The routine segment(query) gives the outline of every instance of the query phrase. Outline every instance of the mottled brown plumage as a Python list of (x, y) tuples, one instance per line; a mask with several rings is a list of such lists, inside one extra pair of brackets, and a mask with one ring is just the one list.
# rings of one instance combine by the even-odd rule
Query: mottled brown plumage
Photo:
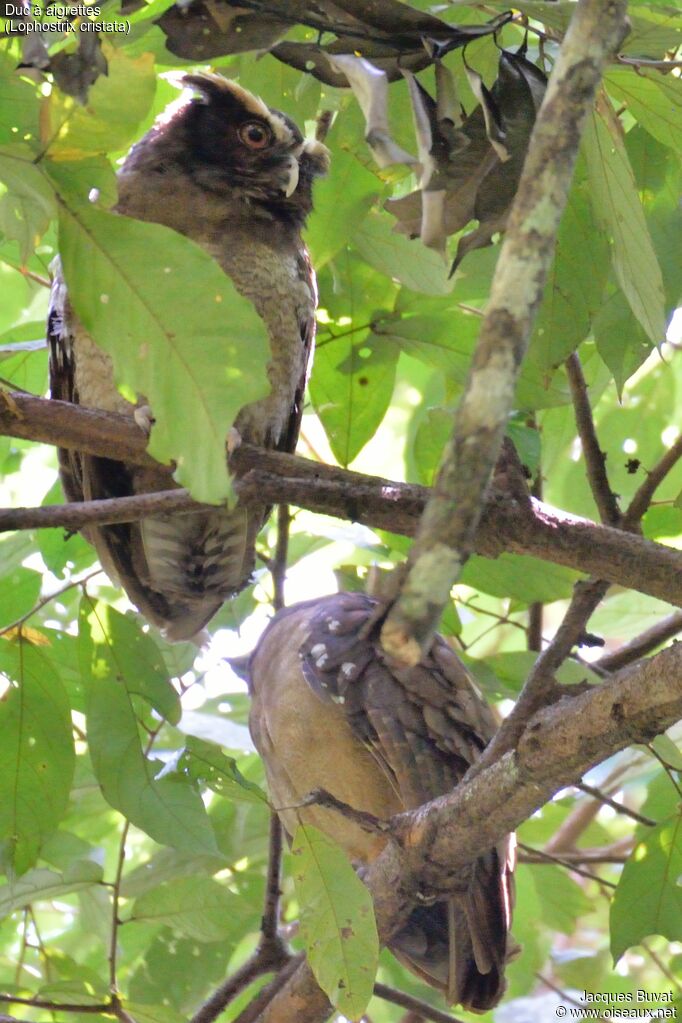
[[(251, 658), (249, 671), (252, 699), (250, 729), (264, 761), (272, 800), (290, 837), (300, 820), (312, 823), (332, 837), (356, 862), (369, 863), (381, 853), (387, 839), (381, 834), (369, 833), (335, 810), (318, 806), (294, 810), (308, 793), (320, 787), (348, 805), (383, 819), (423, 804), (453, 789), (496, 731), (496, 721), (461, 661), (441, 637), (437, 637), (428, 658), (413, 669), (398, 669), (387, 662), (373, 629), (363, 635), (377, 602), (361, 593), (343, 593), (293, 606), (279, 613), (267, 628)], [(513, 840), (512, 836), (460, 874), (450, 900), (416, 908), (389, 948), (402, 963), (452, 1001), (474, 1011), (484, 1011), (496, 1004), (504, 989), (504, 970), (510, 947), (508, 934), (512, 907)]]
[[(319, 142), (305, 141), (294, 123), (237, 85), (214, 74), (185, 75), (181, 82), (196, 94), (172, 104), (128, 156), (118, 176), (118, 212), (175, 229), (206, 249), (233, 281), (238, 291), (252, 302), (267, 328), (272, 358), (268, 368), (270, 395), (241, 409), (234, 424), (244, 441), (293, 452), (298, 437), (306, 375), (314, 340), (315, 279), (300, 232), (312, 205), (312, 179), (327, 170), (327, 151)], [(198, 633), (226, 599), (246, 585), (254, 566), (256, 536), (263, 523), (264, 509), (240, 507), (188, 516), (158, 516), (136, 523), (88, 528), (84, 535), (95, 545), (103, 567), (151, 622), (163, 628), (170, 639), (184, 639)], [(61, 271), (57, 265), (48, 325), (52, 397), (133, 416), (137, 408), (121, 396), (115, 385), (110, 357), (90, 339), (72, 310)], [(72, 451), (60, 451), (60, 470), (66, 497), (72, 501), (124, 496), (168, 488), (166, 474)]]

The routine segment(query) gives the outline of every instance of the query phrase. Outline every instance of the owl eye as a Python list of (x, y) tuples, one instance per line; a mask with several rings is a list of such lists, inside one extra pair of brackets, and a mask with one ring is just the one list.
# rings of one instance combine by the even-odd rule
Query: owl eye
[(271, 133), (269, 128), (263, 123), (256, 121), (249, 121), (241, 125), (238, 130), (238, 136), (243, 144), (252, 149), (263, 149), (271, 142)]

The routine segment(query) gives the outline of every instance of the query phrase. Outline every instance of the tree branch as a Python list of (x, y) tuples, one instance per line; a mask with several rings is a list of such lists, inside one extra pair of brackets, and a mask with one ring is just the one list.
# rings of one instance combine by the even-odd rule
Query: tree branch
[(682, 434), (650, 472), (635, 494), (624, 516), (623, 524), (625, 528), (632, 528), (637, 526), (645, 513), (648, 509), (654, 494), (656, 490), (666, 476), (682, 457)]
[(432, 1021), (432, 1023), (462, 1023), (462, 1021), (449, 1013), (438, 1009), (418, 998), (384, 984), (377, 983), (373, 986), (375, 996), (406, 1009), (416, 1014), (425, 1021)]
[(409, 557), (409, 572), (382, 628), (382, 643), (387, 653), (406, 665), (416, 665), (431, 642), (452, 586), (471, 552), (484, 503), (484, 495), (499, 452), (514, 397), (516, 383), (553, 256), (556, 233), (567, 198), (584, 123), (590, 109), (604, 67), (624, 37), (626, 26), (626, 0), (580, 0), (570, 23), (538, 115), (492, 283), (491, 292), (467, 384), (457, 409), (454, 432), (445, 449), (440, 471)]
[[(396, 839), (368, 869), (365, 880), (373, 894), (380, 936), (386, 942), (416, 903), (416, 891), (445, 895), (459, 871), (521, 823), (561, 789), (576, 782), (592, 767), (630, 744), (646, 742), (682, 718), (682, 644), (668, 648), (634, 670), (628, 669), (592, 691), (564, 700), (535, 714), (522, 733), (517, 747), (473, 778), (464, 780), (452, 793), (393, 819)], [(298, 1023), (322, 1023), (332, 1013), (326, 998), (318, 988), (306, 962), (302, 964), (249, 1023), (281, 1023), (295, 1018)]]
[(619, 669), (645, 656), (655, 650), (665, 642), (682, 632), (682, 612), (676, 611), (657, 622), (639, 635), (612, 652), (604, 655), (592, 665), (596, 670), (611, 672)]
[(506, 718), (472, 770), (477, 773), (485, 767), (497, 760), (508, 750), (515, 746), (529, 719), (539, 708), (560, 700), (565, 689), (556, 682), (555, 673), (579, 641), (584, 631), (586, 623), (608, 588), (608, 583), (601, 580), (588, 580), (576, 584), (571, 602), (557, 631), (551, 642), (539, 655), (510, 714)]
[(190, 1023), (211, 1023), (218, 1018), (229, 1003), (258, 977), (273, 970), (282, 970), (292, 958), (278, 932), (282, 846), (282, 828), (276, 813), (270, 815), (269, 850), (264, 907), (261, 925), (261, 937), (257, 948), (247, 961), (222, 983), (193, 1016)]
[[(533, 556), (594, 575), (682, 607), (682, 553), (657, 543), (564, 513), (533, 499), (522, 501), (499, 490), (491, 490), (476, 537), (476, 551), (492, 559), (504, 551)], [(289, 503), (323, 514), (332, 515), (412, 537), (429, 494), (427, 488), (358, 473), (291, 455), (243, 444), (232, 454), (231, 465), (239, 476), (234, 485), (241, 500), (257, 503)], [(0, 433), (148, 466), (157, 465), (146, 453), (146, 435), (130, 418), (16, 392), (0, 392)], [(116, 499), (112, 502), (87, 503), (0, 512), (0, 529), (59, 527), (75, 529), (87, 524), (135, 520), (145, 511), (200, 509), (182, 489), (147, 496)]]
[(588, 481), (602, 522), (617, 527), (622, 519), (615, 495), (610, 486), (605, 466), (606, 456), (599, 444), (591, 409), (587, 387), (578, 355), (574, 352), (565, 362), (573, 403), (576, 423), (586, 464)]

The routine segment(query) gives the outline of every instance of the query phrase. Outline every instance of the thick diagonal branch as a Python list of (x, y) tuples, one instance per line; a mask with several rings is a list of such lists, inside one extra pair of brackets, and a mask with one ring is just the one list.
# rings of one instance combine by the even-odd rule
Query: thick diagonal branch
[[(562, 788), (579, 781), (590, 768), (632, 743), (646, 742), (682, 718), (682, 643), (665, 650), (634, 670), (628, 669), (593, 690), (574, 697), (565, 697), (561, 702), (532, 716), (520, 738), (518, 747), (448, 795), (394, 820), (398, 842), (389, 845), (364, 878), (372, 891), (381, 939), (387, 941), (415, 904), (417, 892), (446, 893), (457, 873), (526, 819)], [(304, 962), (255, 1018), (258, 1023), (280, 1023), (295, 1018), (298, 1023), (323, 1023), (331, 1014), (331, 1008)]]
[(626, 26), (626, 0), (580, 0), (566, 35), (536, 122), (491, 288), (491, 293), (468, 380), (458, 407), (453, 434), (445, 449), (438, 477), (409, 558), (409, 570), (382, 630), (382, 645), (391, 656), (408, 665), (415, 665), (431, 642), (452, 586), (474, 547), (475, 536), (484, 505), (484, 496), (495, 464), (514, 399), (516, 383), (553, 256), (556, 233), (567, 198), (584, 123), (591, 107), (604, 67), (623, 39)]

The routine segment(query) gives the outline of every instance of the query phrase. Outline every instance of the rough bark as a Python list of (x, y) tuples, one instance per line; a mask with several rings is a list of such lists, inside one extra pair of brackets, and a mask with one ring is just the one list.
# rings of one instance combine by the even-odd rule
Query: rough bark
[(452, 587), (473, 549), (488, 484), (499, 452), (513, 402), (518, 377), (553, 256), (556, 234), (568, 195), (583, 128), (605, 66), (626, 35), (626, 0), (580, 0), (563, 42), (534, 129), (501, 251), (469, 376), (457, 410), (453, 433), (444, 451), (438, 478), (424, 513), (408, 562), (408, 572), (382, 629), (382, 643), (388, 654), (405, 664), (414, 666), (430, 645)]
[[(522, 500), (502, 489), (490, 490), (476, 537), (476, 553), (494, 558), (504, 551), (534, 556), (682, 606), (682, 552), (632, 534), (592, 522), (552, 508), (535, 499)], [(232, 456), (232, 466), (239, 475), (235, 488), (240, 498), (277, 503), (285, 501), (304, 508), (408, 536), (414, 535), (429, 492), (427, 488), (357, 473), (298, 457), (242, 444)], [(0, 434), (72, 448), (143, 465), (154, 464), (146, 453), (146, 436), (129, 418), (24, 394), (0, 392)], [(146, 499), (124, 498), (92, 509), (87, 505), (54, 506), (36, 509), (0, 509), (0, 530), (64, 526), (72, 530), (90, 522), (110, 522), (141, 518), (141, 511), (198, 509), (186, 491), (178, 490)]]

